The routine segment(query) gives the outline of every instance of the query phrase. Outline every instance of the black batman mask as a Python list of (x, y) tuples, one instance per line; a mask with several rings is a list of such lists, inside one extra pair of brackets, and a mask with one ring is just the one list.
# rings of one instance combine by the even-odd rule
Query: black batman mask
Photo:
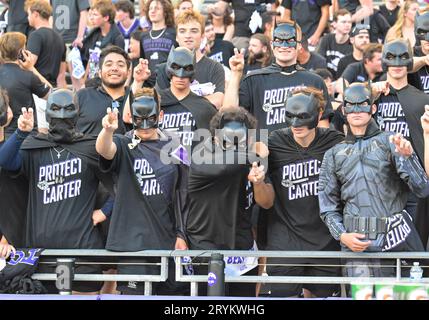
[(81, 135), (76, 132), (75, 127), (78, 117), (78, 107), (74, 102), (74, 97), (72, 91), (65, 89), (59, 89), (50, 94), (47, 101), (46, 112), (46, 119), (49, 123), (49, 131), (48, 135), (50, 139), (56, 142), (67, 143), (73, 142), (75, 138)]
[(289, 47), (296, 48), (298, 42), (297, 39), (297, 31), (295, 25), (296, 24), (284, 23), (279, 25), (274, 29), (273, 36), (273, 47)]
[(429, 41), (429, 12), (427, 12), (421, 15), (417, 16), (416, 15), (415, 26), (415, 34), (417, 39), (422, 40)]
[(228, 121), (224, 122), (222, 117), (220, 124), (220, 130), (217, 130), (217, 135), (220, 142), (220, 145), (223, 150), (243, 150), (241, 151), (247, 150), (247, 132), (248, 128), (244, 122), (234, 120), (232, 121)]
[(288, 126), (297, 127), (308, 127), (308, 129), (316, 128), (319, 120), (319, 102), (313, 94), (309, 95), (302, 93), (298, 93), (288, 98), (285, 102), (285, 119)]
[(183, 47), (176, 48), (172, 47), (168, 56), (166, 70), (169, 77), (171, 78), (173, 75), (180, 78), (190, 78), (192, 82), (194, 77), (196, 61), (195, 54), (188, 49)]
[(158, 108), (158, 99), (155, 94), (155, 97), (145, 96), (138, 97), (132, 104), (133, 125), (135, 129), (144, 129), (157, 128), (158, 126), (159, 111)]
[(411, 71), (413, 66), (413, 55), (412, 50), (408, 42), (403, 40), (395, 40), (384, 45), (382, 56), (382, 61), (383, 71), (386, 72), (388, 67), (397, 67), (406, 66), (408, 71)]
[(358, 113), (360, 112), (371, 113), (372, 99), (370, 88), (366, 85), (362, 83), (355, 83), (345, 89), (344, 94), (344, 106), (343, 106), (345, 114), (352, 113)]

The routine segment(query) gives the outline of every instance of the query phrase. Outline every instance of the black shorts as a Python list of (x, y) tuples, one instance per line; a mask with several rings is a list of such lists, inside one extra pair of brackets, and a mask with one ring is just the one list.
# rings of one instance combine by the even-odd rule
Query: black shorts
[[(268, 258), (267, 263), (267, 273), (271, 276), (306, 276), (329, 277), (337, 277), (341, 276), (341, 271), (340, 264), (338, 259), (307, 259), (303, 260), (297, 259)], [(272, 297), (287, 297), (300, 296), (302, 292), (302, 289), (307, 289), (314, 295), (318, 297), (324, 297), (339, 296), (340, 292), (340, 284), (326, 284), (308, 283), (304, 284), (296, 283), (271, 283), (270, 285)], [(278, 264), (291, 264), (291, 266), (274, 266)], [(272, 266), (269, 264), (275, 264)]]
[[(94, 259), (76, 258), (74, 272), (74, 274), (102, 274), (102, 270), (99, 265), (89, 264), (83, 264), (86, 262), (93, 262)], [(103, 285), (104, 281), (73, 281), (72, 286), (73, 291), (89, 293), (90, 292), (96, 292), (100, 291)], [(41, 256), (38, 267), (36, 273), (56, 273), (56, 258), (42, 257)], [(48, 294), (57, 294), (60, 292), (56, 287), (56, 281), (42, 281), (43, 286), (48, 290)]]
[[(160, 265), (151, 265), (155, 263), (160, 263), (160, 258), (152, 258), (144, 257), (140, 258), (134, 257), (119, 257), (117, 268), (118, 274), (123, 275), (129, 274), (142, 275), (146, 274), (151, 275), (160, 275)], [(171, 296), (180, 295), (189, 295), (190, 291), (190, 285), (186, 282), (175, 282), (175, 263), (173, 258), (169, 258), (168, 265), (168, 279), (164, 282), (152, 282), (152, 295), (167, 295)], [(117, 281), (117, 290), (121, 292), (124, 295), (144, 295), (144, 282), (130, 281), (126, 282), (122, 281)], [(120, 263), (130, 263), (126, 265)]]

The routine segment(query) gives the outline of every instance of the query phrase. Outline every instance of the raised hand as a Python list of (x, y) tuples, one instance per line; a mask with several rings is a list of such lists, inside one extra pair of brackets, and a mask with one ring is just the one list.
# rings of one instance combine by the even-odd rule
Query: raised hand
[(250, 171), (248, 176), (248, 180), (254, 184), (257, 185), (263, 182), (265, 178), (264, 165), (258, 166), (256, 162), (253, 162), (252, 167)]
[(19, 116), (18, 121), (18, 129), (24, 132), (30, 132), (33, 130), (34, 124), (34, 120), (33, 109), (28, 107), (28, 111), (25, 107), (21, 109), (23, 114)]
[(133, 74), (134, 80), (135, 82), (140, 83), (145, 81), (150, 77), (151, 73), (148, 66), (148, 60), (140, 58), (139, 61), (138, 65), (134, 68)]
[(413, 151), (410, 141), (406, 140), (401, 134), (397, 133), (398, 134), (392, 135), (389, 137), (389, 141), (395, 145), (395, 151), (404, 157), (407, 158), (412, 155)]
[(107, 108), (107, 112), (106, 116), (103, 117), (102, 121), (102, 125), (105, 130), (112, 133), (118, 128), (118, 111), (116, 108), (112, 111), (111, 107)]
[(229, 63), (231, 71), (234, 72), (242, 72), (244, 68), (244, 55), (245, 49), (241, 49), (240, 53), (237, 48), (234, 48), (234, 56), (233, 56), (229, 59)]
[(36, 64), (35, 58), (31, 52), (23, 49), (22, 52), (23, 58), (24, 56), (25, 61), (23, 61), (19, 59), (18, 60), (19, 65), (23, 68), (30, 71), (34, 68), (35, 62)]
[(425, 112), (421, 117), (421, 123), (423, 130), (424, 134), (425, 134), (429, 135), (429, 105), (425, 105)]

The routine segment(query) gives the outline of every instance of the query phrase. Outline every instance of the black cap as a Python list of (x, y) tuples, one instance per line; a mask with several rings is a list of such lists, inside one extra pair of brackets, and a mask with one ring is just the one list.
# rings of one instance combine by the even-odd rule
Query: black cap
[(353, 37), (357, 35), (363, 31), (367, 31), (365, 32), (369, 33), (370, 27), (370, 25), (364, 24), (356, 24), (352, 29), (350, 35), (350, 37)]

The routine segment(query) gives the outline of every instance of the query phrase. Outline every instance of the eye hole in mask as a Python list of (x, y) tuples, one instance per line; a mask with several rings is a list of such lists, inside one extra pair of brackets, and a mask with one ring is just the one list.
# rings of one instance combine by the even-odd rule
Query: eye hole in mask
[(194, 66), (192, 65), (186, 65), (188, 66), (184, 66), (183, 69), (188, 72), (190, 72), (194, 70)]
[(391, 53), (387, 53), (386, 58), (388, 60), (394, 60), (395, 58), (396, 57), (392, 54)]
[(276, 38), (275, 40), (274, 38), (273, 45), (275, 47), (296, 47), (297, 43), (297, 42), (295, 38), (291, 38), (286, 40)]
[(306, 119), (310, 119), (312, 116), (308, 113), (293, 114), (289, 112), (286, 112), (286, 117), (289, 118), (294, 118), (303, 119), (301, 120)]
[(60, 111), (61, 109), (61, 107), (57, 105), (53, 104), (51, 106), (51, 110), (54, 111)]
[(170, 67), (172, 67), (170, 68), (174, 70), (178, 70), (182, 67), (175, 63), (172, 63)]
[(400, 59), (402, 60), (406, 60), (410, 58), (409, 57), (408, 53), (403, 53), (405, 54), (400, 55)]

